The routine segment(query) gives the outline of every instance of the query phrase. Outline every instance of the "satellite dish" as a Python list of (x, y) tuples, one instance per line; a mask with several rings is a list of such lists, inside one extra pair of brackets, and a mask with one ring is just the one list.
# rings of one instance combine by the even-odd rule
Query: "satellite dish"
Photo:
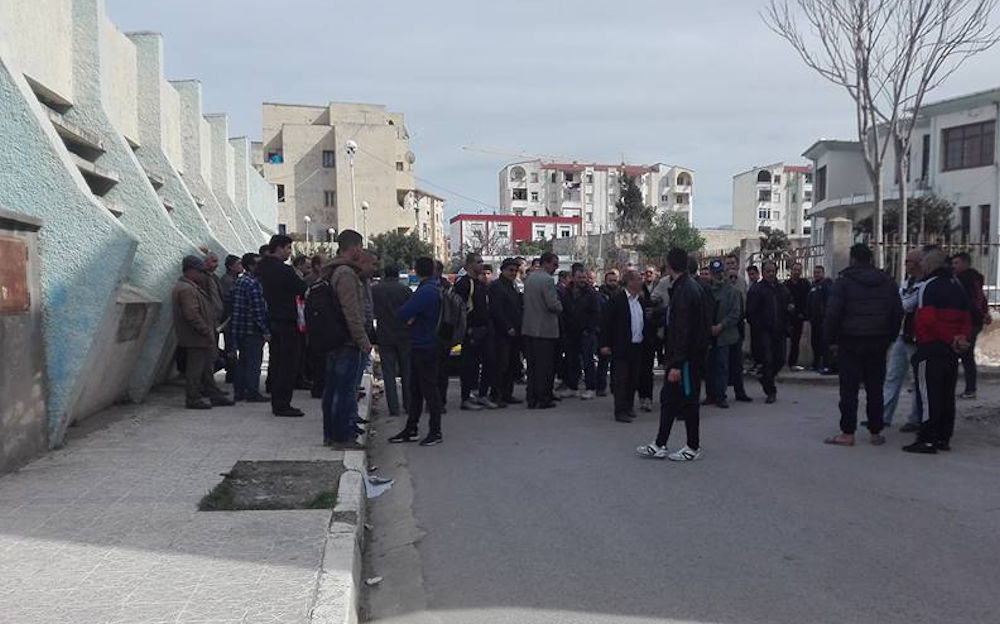
[(415, 163), (416, 158), (414, 153), (412, 151), (408, 151), (405, 156), (406, 161), (411, 165)]
[(524, 179), (526, 174), (524, 168), (518, 166), (514, 166), (511, 170), (510, 174), (512, 181), (520, 181)]

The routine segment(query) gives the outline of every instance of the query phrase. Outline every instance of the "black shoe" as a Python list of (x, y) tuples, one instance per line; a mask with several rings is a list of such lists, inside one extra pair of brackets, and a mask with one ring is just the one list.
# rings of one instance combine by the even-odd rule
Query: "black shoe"
[(266, 396), (260, 395), (248, 397), (242, 400), (248, 403), (269, 403), (271, 400), (271, 398)]
[(404, 430), (399, 433), (387, 439), (389, 443), (405, 443), (417, 441), (417, 433), (408, 430)]
[(368, 424), (371, 422), (367, 419), (359, 416), (355, 418), (355, 422), (358, 424)]
[(193, 402), (187, 402), (185, 405), (186, 409), (205, 410), (212, 409), (213, 406), (211, 402), (205, 399), (201, 399)]
[(740, 395), (735, 397), (736, 402), (747, 402), (745, 403), (753, 402), (753, 398), (745, 394), (744, 395)]
[(716, 405), (717, 401), (715, 399), (708, 397), (707, 397), (699, 403), (703, 406)]
[(503, 401), (500, 401), (495, 403), (498, 409), (503, 409), (508, 407), (507, 403)]
[(776, 402), (776, 395), (772, 394), (766, 396), (765, 403), (768, 404), (772, 404)]
[(538, 404), (534, 402), (528, 402), (527, 405), (527, 409), (532, 410), (538, 409)]
[(287, 409), (273, 410), (273, 415), (276, 417), (303, 417), (304, 413), (300, 410), (293, 408), (285, 408)]
[(950, 443), (947, 441), (939, 441), (934, 444), (935, 449), (939, 451), (946, 452), (951, 451)]
[(595, 393), (597, 397), (606, 397), (609, 393), (605, 390), (599, 390)]
[(235, 405), (235, 401), (229, 397), (225, 395), (221, 395), (216, 397), (210, 397), (210, 401), (213, 406), (230, 406)]
[(937, 454), (938, 450), (933, 443), (925, 442), (921, 442), (917, 441), (909, 445), (902, 447), (902, 450), (906, 452), (921, 454)]
[(515, 405), (523, 403), (523, 401), (512, 396), (508, 397), (502, 398), (502, 402), (511, 405)]
[(714, 403), (717, 407), (725, 409), (728, 409), (730, 406), (727, 400), (725, 399), (719, 399), (718, 401)]
[(311, 390), (313, 386), (312, 382), (305, 380), (299, 380), (294, 384), (294, 389), (299, 390)]
[(615, 422), (630, 423), (635, 419), (631, 417), (627, 414), (616, 414), (614, 418)]
[(432, 446), (440, 444), (443, 442), (443, 438), (441, 434), (428, 434), (424, 439), (419, 442), (419, 446)]
[(920, 431), (920, 425), (919, 425), (909, 422), (900, 427), (899, 431), (902, 433), (914, 433)]
[(542, 403), (537, 405), (536, 409), (551, 409), (557, 407), (557, 405), (553, 402), (545, 402), (547, 403)]

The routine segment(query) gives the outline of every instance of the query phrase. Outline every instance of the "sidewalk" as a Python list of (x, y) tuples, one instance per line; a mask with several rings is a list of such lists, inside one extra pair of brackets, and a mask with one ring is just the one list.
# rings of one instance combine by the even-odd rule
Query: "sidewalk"
[(153, 393), (145, 404), (116, 407), (94, 418), (117, 419), (114, 423), (66, 445), (0, 480), (0, 622), (23, 624), (155, 623), (307, 622), (318, 590), (319, 569), (332, 563), (323, 561), (326, 538), (331, 525), (331, 510), (196, 512), (198, 502), (238, 460), (341, 460), (345, 453), (323, 447), (320, 402), (297, 390), (295, 404), (306, 412), (305, 418), (273, 418), (268, 404), (244, 404), (207, 411), (182, 410), (183, 391), (167, 386)]

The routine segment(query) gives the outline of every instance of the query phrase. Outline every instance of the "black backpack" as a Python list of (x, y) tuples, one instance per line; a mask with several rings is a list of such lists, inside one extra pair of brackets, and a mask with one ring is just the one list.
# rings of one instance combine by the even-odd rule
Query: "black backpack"
[(467, 328), (467, 303), (451, 288), (441, 289), (441, 304), (439, 317), (437, 325), (437, 336), (443, 347), (449, 350), (464, 340)]
[(340, 303), (330, 283), (326, 280), (321, 279), (316, 282), (307, 290), (305, 308), (308, 347), (310, 351), (318, 353), (326, 353), (342, 346), (348, 342), (349, 336), (345, 317)]

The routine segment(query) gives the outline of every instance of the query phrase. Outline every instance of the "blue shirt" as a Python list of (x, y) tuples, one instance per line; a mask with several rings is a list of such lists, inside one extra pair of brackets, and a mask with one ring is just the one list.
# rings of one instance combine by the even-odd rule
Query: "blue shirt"
[(441, 307), (441, 295), (439, 279), (429, 278), (422, 281), (413, 296), (401, 306), (398, 312), (398, 316), (403, 323), (409, 324), (412, 349), (430, 349), (437, 348), (439, 344), (437, 329)]
[(237, 336), (256, 335), (266, 335), (270, 333), (266, 306), (262, 287), (258, 280), (248, 272), (244, 272), (236, 281), (232, 296), (232, 314), (230, 323), (233, 334)]

